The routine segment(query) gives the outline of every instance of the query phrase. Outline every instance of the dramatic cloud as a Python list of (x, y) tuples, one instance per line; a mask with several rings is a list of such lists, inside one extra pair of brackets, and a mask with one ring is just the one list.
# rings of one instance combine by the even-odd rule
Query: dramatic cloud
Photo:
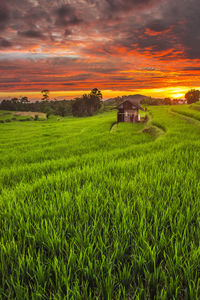
[(199, 85), (200, 65), (200, 9), (199, 0), (100, 0), (6, 0), (0, 0), (0, 91), (25, 90), (35, 91), (44, 86), (58, 91), (68, 89), (79, 90), (88, 89), (98, 85), (100, 89), (131, 91), (138, 89), (162, 88), (178, 86), (194, 86)]
[(24, 32), (19, 31), (18, 34), (25, 37), (30, 38), (37, 38), (41, 39), (45, 37), (43, 35), (40, 31), (32, 30), (28, 30), (26, 31), (22, 31)]
[(0, 4), (0, 31), (3, 31), (6, 27), (7, 23), (9, 22), (10, 16), (9, 10), (7, 5), (5, 1), (4, 3), (4, 0), (1, 0), (3, 1)]
[(7, 40), (3, 38), (0, 38), (0, 49), (3, 48), (8, 48), (12, 46), (11, 42), (10, 42)]
[(68, 4), (65, 5), (62, 5), (62, 6), (55, 10), (56, 18), (55, 26), (56, 25), (65, 27), (67, 26), (71, 26), (78, 25), (83, 22), (76, 14), (76, 9)]

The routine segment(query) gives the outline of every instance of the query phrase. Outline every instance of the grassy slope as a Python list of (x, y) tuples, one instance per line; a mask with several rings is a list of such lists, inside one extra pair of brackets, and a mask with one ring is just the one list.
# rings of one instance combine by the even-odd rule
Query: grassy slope
[(198, 200), (200, 196), (199, 173), (200, 125), (189, 122), (179, 114), (171, 114), (168, 107), (151, 107), (154, 128), (159, 128), (164, 134), (156, 138), (153, 130), (143, 130), (144, 124), (121, 124), (110, 132), (110, 126), (116, 117), (114, 112), (89, 118), (67, 118), (60, 121), (51, 120), (44, 122), (16, 122), (0, 124), (0, 185), (1, 191), (0, 202), (1, 262), (0, 273), (0, 296), (10, 299), (112, 299), (151, 299), (155, 297), (165, 299), (194, 299), (200, 296), (199, 278), (200, 252), (199, 244), (200, 236), (200, 204)]

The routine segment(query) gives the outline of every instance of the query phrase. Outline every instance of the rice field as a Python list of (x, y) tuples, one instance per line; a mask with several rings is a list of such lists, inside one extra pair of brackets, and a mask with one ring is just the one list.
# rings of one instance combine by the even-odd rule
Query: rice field
[(150, 107), (149, 123), (115, 125), (110, 131), (111, 126), (116, 119), (116, 112), (109, 112), (86, 118), (65, 118), (58, 120), (54, 118), (41, 122), (18, 122), (14, 121), (0, 124), (0, 299), (171, 299), (200, 299), (200, 166), (199, 162), (200, 150), (200, 111), (185, 106), (169, 107)]
[(35, 112), (28, 112), (10, 111), (0, 110), (0, 123), (16, 121), (32, 121), (37, 115), (37, 119), (41, 120), (45, 120), (46, 119), (46, 115), (45, 113)]

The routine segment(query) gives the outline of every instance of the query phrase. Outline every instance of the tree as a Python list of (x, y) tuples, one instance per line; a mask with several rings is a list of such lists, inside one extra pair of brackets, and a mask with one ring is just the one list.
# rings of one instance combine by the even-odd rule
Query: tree
[(40, 92), (42, 93), (42, 97), (41, 100), (46, 101), (50, 100), (49, 99), (49, 95), (50, 91), (46, 89), (44, 89)]
[(186, 99), (188, 104), (190, 104), (196, 102), (200, 100), (200, 91), (198, 90), (192, 89), (185, 94), (185, 99)]
[(76, 98), (73, 104), (72, 105), (72, 114), (75, 116), (80, 116), (78, 117), (85, 116), (91, 116), (95, 113), (101, 108), (101, 104), (102, 94), (97, 88), (94, 88), (89, 94), (85, 94), (81, 97), (80, 98)]
[(11, 99), (11, 102), (15, 104), (18, 103), (19, 99), (15, 97)]
[(90, 95), (93, 96), (97, 96), (95, 97), (99, 98), (100, 101), (103, 97), (101, 91), (96, 88), (95, 88), (91, 90)]
[(49, 116), (54, 114), (54, 111), (51, 107), (47, 106), (46, 107), (45, 106), (43, 110), (44, 112), (45, 114), (46, 112), (46, 117), (48, 120)]
[(163, 104), (166, 105), (171, 105), (172, 103), (170, 98), (164, 98), (163, 100)]
[(20, 98), (20, 103), (28, 103), (29, 102), (28, 97), (25, 96)]
[(68, 110), (69, 110), (66, 104), (66, 103), (61, 101), (60, 103), (59, 101), (56, 107), (56, 114), (57, 114), (63, 117), (67, 115), (68, 114)]

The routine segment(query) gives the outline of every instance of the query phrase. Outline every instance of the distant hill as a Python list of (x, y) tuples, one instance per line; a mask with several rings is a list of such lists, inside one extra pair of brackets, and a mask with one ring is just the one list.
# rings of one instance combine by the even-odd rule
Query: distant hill
[(127, 95), (120, 97), (119, 96), (114, 98), (109, 98), (111, 99), (104, 100), (104, 105), (107, 106), (113, 106), (117, 105), (116, 106), (128, 99), (134, 100), (135, 103), (138, 104), (143, 100), (141, 99), (147, 98), (147, 96), (139, 94), (134, 94), (136, 95)]

